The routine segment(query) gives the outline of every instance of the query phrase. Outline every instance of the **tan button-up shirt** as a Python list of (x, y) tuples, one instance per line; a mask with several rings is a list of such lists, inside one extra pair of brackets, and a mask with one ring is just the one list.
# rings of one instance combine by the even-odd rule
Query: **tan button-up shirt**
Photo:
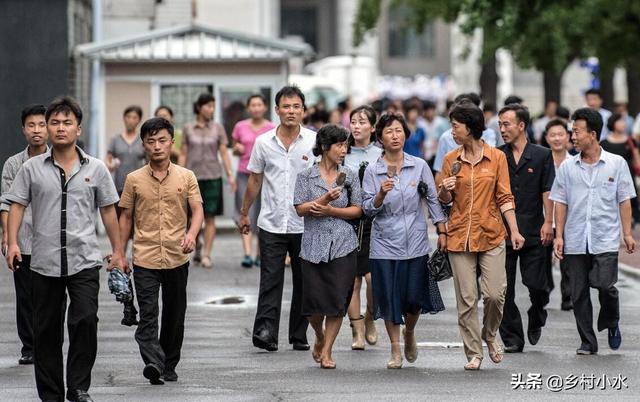
[(131, 173), (127, 177), (119, 206), (126, 209), (133, 208), (134, 233), (133, 244), (133, 265), (151, 269), (169, 269), (178, 267), (186, 263), (189, 259), (189, 254), (183, 254), (181, 244), (187, 230), (187, 213), (189, 200), (202, 201), (196, 177), (192, 171), (171, 163), (169, 167), (167, 176), (161, 181), (154, 177), (152, 169), (147, 165)]
[(461, 162), (461, 170), (457, 173), (456, 188), (452, 191), (453, 199), (447, 229), (447, 243), (449, 252), (481, 252), (490, 250), (500, 245), (506, 239), (506, 232), (501, 214), (511, 209), (515, 209), (514, 198), (511, 192), (508, 166), (505, 153), (484, 143), (481, 160), (474, 164), (467, 160), (462, 147), (448, 153), (445, 158), (442, 171), (443, 177), (451, 176), (452, 167), (455, 162)]

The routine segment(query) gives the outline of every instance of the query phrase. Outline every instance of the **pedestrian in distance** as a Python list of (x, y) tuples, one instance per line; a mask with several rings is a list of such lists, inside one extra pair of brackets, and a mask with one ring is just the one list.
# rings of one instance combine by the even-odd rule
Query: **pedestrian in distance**
[[(164, 118), (151, 118), (142, 125), (140, 135), (149, 163), (127, 176), (120, 204), (122, 211), (119, 223), (122, 234), (134, 231), (133, 250), (133, 273), (140, 312), (140, 320), (135, 335), (145, 367), (142, 374), (153, 384), (162, 384), (161, 376), (165, 381), (177, 381), (176, 367), (179, 361), (184, 333), (184, 323), (187, 304), (187, 283), (190, 253), (194, 251), (196, 239), (203, 220), (202, 199), (194, 172), (170, 162), (171, 152), (173, 145), (173, 125)], [(162, 305), (161, 332), (158, 338), (158, 300), (162, 288)], [(189, 208), (192, 214), (190, 226), (186, 226)]]
[(304, 217), (304, 230), (301, 249), (303, 288), (302, 313), (308, 320), (315, 332), (316, 339), (311, 357), (325, 369), (334, 369), (336, 364), (332, 356), (332, 348), (351, 300), (356, 272), (358, 239), (353, 226), (348, 220), (356, 220), (362, 215), (360, 183), (356, 173), (346, 166), (341, 166), (347, 153), (349, 132), (342, 127), (332, 123), (321, 128), (316, 134), (316, 144), (313, 150), (314, 156), (321, 157), (320, 162), (298, 173), (294, 195), (294, 206), (299, 216)]
[(410, 131), (402, 115), (387, 113), (380, 117), (376, 125), (376, 135), (383, 147), (384, 153), (375, 163), (368, 166), (365, 172), (363, 183), (363, 211), (373, 219), (371, 238), (370, 260), (374, 305), (374, 319), (383, 318), (391, 344), (391, 357), (387, 364), (388, 369), (399, 369), (403, 366), (400, 345), (400, 326), (404, 324), (404, 356), (412, 364), (417, 359), (418, 353), (415, 330), (420, 314), (441, 312), (444, 308), (437, 284), (428, 273), (427, 264), (431, 247), (428, 237), (423, 205), (425, 198), (430, 217), (438, 232), (437, 248), (446, 249), (446, 218), (438, 201), (434, 180), (426, 161), (403, 152), (406, 139), (410, 136)]
[[(233, 129), (232, 136), (234, 142), (232, 148), (233, 154), (240, 158), (238, 165), (236, 180), (237, 186), (235, 194), (236, 219), (239, 219), (239, 214), (250, 175), (250, 172), (247, 167), (256, 138), (260, 135), (274, 128), (274, 124), (265, 118), (265, 114), (267, 111), (267, 101), (261, 94), (253, 94), (247, 100), (246, 106), (250, 117), (237, 123)], [(240, 264), (246, 268), (250, 268), (255, 264), (256, 268), (260, 266), (260, 255), (259, 246), (254, 260), (252, 254), (253, 237), (259, 236), (259, 230), (257, 225), (258, 215), (260, 211), (260, 197), (259, 193), (249, 211), (251, 226), (250, 233), (246, 234), (241, 233), (243, 245), (244, 257)]]
[(572, 140), (579, 153), (560, 164), (550, 197), (555, 203), (556, 236), (554, 242), (554, 252), (559, 259), (565, 259), (569, 268), (572, 304), (581, 343), (576, 353), (580, 355), (592, 355), (598, 353), (598, 343), (593, 327), (593, 317), (590, 288), (597, 288), (600, 305), (600, 310), (597, 321), (598, 331), (608, 330), (608, 344), (612, 350), (617, 350), (623, 342), (619, 325), (620, 318), (618, 290), (615, 285), (618, 277), (618, 254), (620, 246), (620, 232), (622, 227), (624, 245), (627, 253), (635, 252), (636, 243), (632, 235), (631, 226), (632, 219), (630, 199), (637, 196), (627, 163), (621, 156), (606, 152), (599, 144), (603, 123), (599, 110), (588, 108), (580, 108), (573, 113)]
[[(20, 248), (22, 261), (18, 268), (14, 268), (13, 276), (16, 295), (16, 321), (19, 339), (22, 343), (21, 356), (17, 363), (22, 365), (33, 364), (33, 334), (32, 279), (30, 265), (32, 246), (33, 229), (31, 208), (29, 205), (25, 210), (23, 220), (18, 233), (18, 244)], [(10, 157), (5, 161), (2, 172), (1, 192), (3, 196), (8, 192), (18, 172), (24, 163), (31, 158), (45, 153), (48, 149), (47, 143), (48, 139), (45, 116), (46, 110), (45, 105), (28, 105), (21, 112), (22, 132), (28, 145), (23, 151)], [(2, 254), (6, 257), (8, 244), (8, 219), (10, 203), (1, 202), (0, 209), (3, 235), (2, 242)]]
[(257, 224), (260, 230), (259, 242), (261, 252), (260, 283), (257, 309), (254, 323), (252, 341), (254, 346), (269, 351), (276, 351), (278, 347), (278, 337), (285, 268), (285, 257), (289, 253), (293, 287), (289, 324), (289, 343), (293, 345), (293, 350), (309, 350), (306, 333), (308, 322), (302, 314), (302, 281), (300, 252), (302, 234), (304, 230), (303, 218), (297, 214), (292, 201), (294, 197), (295, 184), (298, 173), (312, 165), (315, 158), (312, 151), (315, 144), (315, 133), (301, 125), (306, 106), (304, 95), (297, 86), (285, 86), (275, 95), (275, 111), (281, 123), (275, 128), (261, 135), (256, 139), (247, 168), (251, 172), (244, 197), (238, 224), (239, 229), (245, 234), (250, 231), (251, 223), (249, 216), (249, 210), (260, 192), (261, 207)]
[[(366, 342), (374, 346), (377, 342), (378, 336), (373, 315), (373, 294), (369, 261), (372, 219), (364, 214), (357, 223), (358, 231), (357, 267), (353, 293), (348, 312), (352, 334), (352, 342), (351, 349), (356, 350), (364, 350)], [(377, 116), (372, 107), (366, 105), (358, 107), (351, 112), (350, 135), (349, 139), (350, 145), (349, 151), (345, 158), (344, 165), (357, 173), (361, 186), (365, 171), (368, 166), (375, 163), (382, 154), (382, 150), (376, 143), (375, 125)], [(361, 313), (361, 290), (366, 283), (366, 311), (363, 317)]]
[[(443, 180), (439, 192), (439, 201), (451, 205), (447, 231), (447, 247), (452, 270), (458, 313), (458, 323), (467, 360), (464, 370), (479, 370), (483, 359), (482, 340), (486, 342), (491, 360), (499, 364), (503, 359), (503, 348), (495, 338), (502, 319), (506, 288), (505, 255), (505, 245), (506, 231), (502, 219), (507, 221), (511, 234), (510, 238), (514, 250), (521, 250), (525, 241), (519, 231), (514, 210), (515, 206), (510, 186), (508, 166), (505, 153), (488, 145), (481, 137), (485, 127), (484, 116), (481, 109), (471, 102), (464, 101), (454, 105), (450, 113), (453, 139), (460, 147), (448, 153), (444, 159), (442, 173)], [(480, 274), (480, 291), (484, 302), (483, 325), (482, 330), (478, 318), (477, 304), (480, 298), (477, 279), (479, 270)]]
[(552, 153), (549, 149), (529, 142), (527, 136), (527, 127), (530, 123), (528, 108), (519, 104), (508, 104), (499, 111), (499, 127), (504, 143), (499, 149), (506, 155), (511, 190), (517, 207), (515, 213), (519, 229), (525, 240), (525, 246), (516, 251), (510, 239), (506, 239), (506, 266), (507, 288), (502, 321), (500, 327), (500, 334), (506, 353), (515, 353), (522, 352), (525, 342), (521, 314), (515, 301), (516, 273), (519, 266), (523, 284), (527, 287), (531, 304), (528, 310), (527, 338), (531, 345), (537, 345), (547, 318), (546, 308), (553, 285), (553, 279), (551, 275), (551, 263), (553, 235), (553, 202), (548, 199), (555, 175)]
[[(6, 198), (11, 204), (8, 221), (8, 245), (7, 262), (11, 270), (21, 263), (21, 252), (18, 242), (18, 233), (27, 205), (32, 207), (33, 239), (31, 256), (35, 376), (39, 397), (44, 400), (63, 400), (65, 396), (65, 384), (63, 378), (63, 327), (66, 315), (69, 339), (66, 370), (67, 386), (66, 399), (73, 401), (91, 401), (88, 391), (91, 383), (91, 374), (97, 351), (97, 339), (99, 276), (102, 259), (95, 228), (98, 208), (112, 248), (112, 256), (108, 269), (126, 266), (117, 220), (115, 207), (118, 197), (111, 175), (103, 162), (88, 155), (76, 145), (82, 129), (82, 110), (75, 100), (67, 96), (54, 99), (49, 105), (45, 115), (51, 146), (50, 150), (25, 162), (16, 177)], [(69, 312), (65, 315), (67, 294), (70, 301)]]

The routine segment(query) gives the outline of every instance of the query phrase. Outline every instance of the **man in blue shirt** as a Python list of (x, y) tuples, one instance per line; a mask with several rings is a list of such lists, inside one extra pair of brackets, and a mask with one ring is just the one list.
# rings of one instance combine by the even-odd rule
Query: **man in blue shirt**
[(622, 223), (624, 241), (627, 253), (635, 252), (635, 241), (632, 236), (630, 199), (637, 197), (628, 166), (622, 157), (607, 152), (600, 147), (599, 139), (603, 124), (602, 116), (595, 109), (583, 108), (575, 111), (573, 115), (572, 140), (581, 153), (565, 160), (558, 170), (550, 197), (555, 203), (556, 236), (554, 243), (554, 252), (559, 259), (565, 258), (570, 272), (571, 295), (577, 326), (582, 345), (577, 349), (577, 355), (589, 355), (597, 353), (598, 347), (593, 327), (592, 308), (590, 297), (590, 287), (598, 289), (600, 305), (598, 320), (598, 331), (608, 329), (608, 342), (611, 349), (617, 350), (622, 342), (619, 326), (619, 301), (616, 287), (618, 268), (618, 253), (620, 242), (620, 227)]

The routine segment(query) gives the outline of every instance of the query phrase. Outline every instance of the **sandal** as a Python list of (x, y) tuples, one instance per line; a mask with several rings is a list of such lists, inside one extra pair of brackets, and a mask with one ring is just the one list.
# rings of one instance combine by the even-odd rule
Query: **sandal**
[(464, 369), (468, 371), (479, 371), (481, 366), (482, 358), (477, 356), (473, 357), (464, 367)]
[(332, 359), (322, 357), (321, 359), (320, 366), (323, 369), (334, 369), (336, 368), (336, 364), (335, 361), (331, 360)]
[[(392, 347), (391, 352), (391, 359), (388, 361), (387, 366), (388, 369), (401, 369), (402, 367), (402, 356), (400, 352), (400, 349), (399, 342), (391, 342)], [(394, 345), (396, 348), (397, 353), (394, 353)]]
[(487, 343), (487, 347), (489, 352), (489, 356), (492, 361), (493, 362), (497, 364), (501, 363), (503, 360), (504, 355), (504, 351), (501, 345), (497, 342), (493, 341), (494, 342), (490, 342), (484, 341)]
[(418, 356), (418, 352), (417, 345), (414, 332), (412, 331), (408, 332), (405, 327), (403, 330), (404, 342), (404, 353), (406, 360), (410, 363), (415, 362)]
[(204, 257), (202, 257), (200, 265), (204, 268), (212, 268), (213, 265), (211, 261), (210, 257), (206, 256)]

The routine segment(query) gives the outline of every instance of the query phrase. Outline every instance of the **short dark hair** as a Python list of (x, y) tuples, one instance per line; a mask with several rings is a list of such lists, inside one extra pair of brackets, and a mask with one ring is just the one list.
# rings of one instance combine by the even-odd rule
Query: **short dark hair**
[(611, 132), (615, 131), (614, 130), (615, 123), (619, 120), (624, 120), (624, 116), (622, 114), (618, 113), (613, 113), (608, 119), (606, 125), (607, 129)]
[(493, 103), (485, 102), (482, 109), (484, 111), (482, 112), (487, 112), (496, 113), (496, 108), (494, 104)]
[(515, 114), (519, 122), (524, 122), (525, 126), (525, 130), (529, 126), (530, 122), (530, 116), (528, 108), (518, 103), (513, 103), (504, 106), (498, 113), (499, 116), (509, 111), (513, 111)]
[(46, 112), (46, 108), (44, 105), (40, 104), (31, 104), (24, 107), (21, 113), (21, 118), (22, 126), (26, 125), (25, 124), (26, 119), (30, 116), (38, 115), (42, 115), (44, 116)]
[(464, 93), (457, 96), (454, 100), (454, 104), (459, 103), (464, 100), (467, 100), (479, 107), (481, 103), (481, 98), (478, 94), (473, 92), (468, 92), (470, 93)]
[(437, 109), (437, 106), (435, 102), (431, 100), (427, 99), (422, 101), (422, 107), (423, 111), (429, 110), (432, 109)]
[(345, 142), (349, 136), (349, 132), (344, 127), (334, 124), (326, 124), (316, 132), (316, 141), (313, 151), (314, 156), (319, 156), (328, 151), (333, 144)]
[(591, 108), (585, 107), (576, 110), (573, 114), (571, 118), (575, 121), (580, 120), (585, 120), (586, 124), (589, 131), (594, 131), (599, 139), (602, 130), (603, 124), (603, 120), (600, 114), (597, 110)]
[(164, 105), (161, 105), (157, 107), (154, 112), (154, 116), (156, 116), (159, 111), (163, 109), (167, 111), (172, 118), (174, 115), (173, 109), (168, 106)]
[(480, 139), (485, 129), (485, 121), (483, 112), (478, 106), (473, 103), (466, 101), (455, 103), (452, 108), (449, 117), (451, 121), (455, 120), (466, 125), (469, 129), (474, 139)]
[(267, 101), (265, 97), (261, 94), (252, 94), (247, 98), (246, 105), (248, 107), (253, 99), (260, 99), (266, 107), (267, 103)]
[(570, 110), (567, 107), (560, 105), (556, 108), (556, 113), (557, 117), (567, 120), (569, 120), (571, 115), (571, 114)]
[(517, 103), (518, 104), (522, 104), (524, 100), (520, 96), (514, 95), (510, 95), (505, 99), (504, 104), (505, 106), (511, 104)]
[(201, 93), (196, 100), (193, 105), (193, 114), (198, 115), (201, 107), (206, 104), (211, 102), (215, 102), (215, 97), (210, 93)]
[(140, 106), (136, 105), (131, 105), (127, 107), (126, 107), (123, 113), (123, 116), (125, 116), (129, 113), (133, 112), (137, 114), (140, 120), (141, 118), (142, 120), (143, 113), (142, 109)]
[(545, 136), (546, 134), (550, 128), (557, 126), (562, 126), (568, 134), (568, 131), (567, 122), (563, 120), (558, 118), (554, 118), (549, 121), (545, 126)]
[(81, 124), (83, 115), (82, 110), (80, 106), (76, 100), (72, 97), (67, 95), (57, 97), (49, 104), (45, 113), (45, 119), (48, 121), (51, 115), (59, 113), (63, 113), (65, 115), (73, 114), (76, 118), (79, 126)]
[(601, 98), (602, 98), (602, 95), (600, 90), (595, 88), (589, 88), (585, 93), (585, 97), (589, 95), (596, 95)]
[(405, 140), (409, 138), (411, 134), (410, 130), (403, 115), (399, 113), (384, 113), (379, 119), (375, 126), (375, 131), (377, 140), (381, 142), (383, 131), (385, 128), (389, 126), (395, 121), (399, 122), (401, 125), (405, 134)]
[(280, 99), (283, 97), (299, 97), (301, 100), (303, 105), (303, 109), (306, 110), (305, 97), (301, 90), (300, 90), (298, 86), (294, 85), (283, 86), (275, 95), (275, 100), (276, 106), (279, 106)]
[(157, 134), (160, 130), (166, 129), (169, 133), (172, 139), (174, 136), (174, 128), (172, 124), (167, 120), (163, 118), (159, 117), (153, 117), (144, 122), (140, 130), (140, 138), (144, 141), (145, 137), (150, 136)]

